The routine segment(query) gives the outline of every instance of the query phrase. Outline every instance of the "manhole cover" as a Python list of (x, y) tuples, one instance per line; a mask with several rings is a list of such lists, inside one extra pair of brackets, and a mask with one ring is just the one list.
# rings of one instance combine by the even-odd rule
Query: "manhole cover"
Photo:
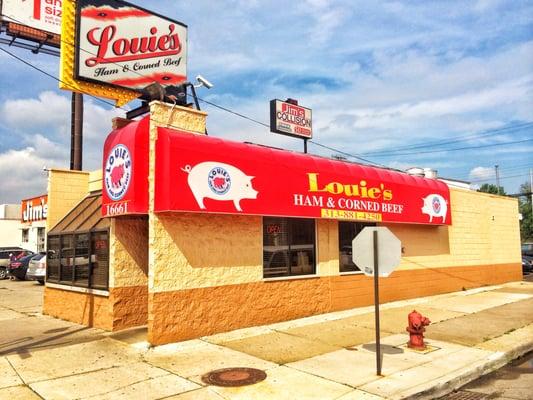
[(484, 400), (489, 398), (489, 396), (485, 394), (467, 391), (458, 391), (452, 393), (445, 397), (443, 398), (446, 400)]
[(202, 380), (205, 384), (226, 387), (233, 387), (250, 385), (262, 381), (266, 378), (266, 373), (262, 370), (251, 368), (226, 368), (212, 371), (202, 376)]

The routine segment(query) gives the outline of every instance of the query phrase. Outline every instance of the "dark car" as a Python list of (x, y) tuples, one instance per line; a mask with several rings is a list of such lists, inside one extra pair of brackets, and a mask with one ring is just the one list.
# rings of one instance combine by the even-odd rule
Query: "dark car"
[(28, 250), (23, 249), (19, 247), (4, 247), (0, 249), (0, 280), (7, 278), (7, 271), (9, 264), (13, 261), (19, 260), (21, 258), (34, 253)]
[(533, 257), (523, 256), (522, 257), (522, 269), (524, 274), (525, 274), (533, 272)]
[(521, 250), (522, 256), (533, 257), (533, 243), (523, 243), (521, 246)]
[(7, 272), (9, 277), (13, 277), (22, 280), (26, 280), (26, 274), (30, 260), (37, 257), (41, 254), (31, 254), (20, 258), (20, 259), (13, 261), (9, 264)]

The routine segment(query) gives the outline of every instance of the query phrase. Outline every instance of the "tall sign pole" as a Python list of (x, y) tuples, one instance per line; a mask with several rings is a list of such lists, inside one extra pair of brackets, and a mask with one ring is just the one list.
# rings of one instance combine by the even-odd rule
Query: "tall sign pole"
[(379, 297), (379, 277), (388, 277), (400, 263), (401, 259), (401, 242), (387, 227), (366, 227), (352, 240), (352, 261), (362, 270), (365, 275), (369, 277), (373, 276), (374, 280), (375, 325), (376, 351), (376, 375), (381, 376), (382, 367), (380, 341)]
[(533, 221), (533, 168), (530, 168), (530, 187), (531, 205), (531, 211), (532, 209), (531, 215), (532, 223)]
[(83, 134), (83, 97), (82, 93), (72, 92), (71, 111), (71, 146), (70, 169), (82, 171)]
[(499, 165), (495, 165), (495, 172), (496, 180), (497, 190), (497, 194), (501, 194), (500, 191), (500, 184), (499, 169)]
[(373, 234), (373, 242), (374, 264), (374, 291), (375, 313), (375, 326), (376, 348), (376, 363), (377, 369), (376, 374), (381, 376), (381, 371), (382, 367), (381, 362), (380, 335), (379, 303), (379, 287), (378, 283), (379, 271), (378, 241), (378, 231), (374, 229)]

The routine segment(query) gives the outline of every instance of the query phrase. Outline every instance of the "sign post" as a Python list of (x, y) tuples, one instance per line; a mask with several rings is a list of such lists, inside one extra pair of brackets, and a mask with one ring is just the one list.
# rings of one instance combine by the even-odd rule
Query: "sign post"
[(373, 230), (373, 236), (374, 270), (374, 291), (375, 313), (375, 326), (376, 348), (376, 361), (377, 375), (381, 375), (381, 360), (380, 337), (380, 330), (379, 307), (379, 286), (378, 282), (379, 266), (378, 243), (378, 232)]
[(375, 325), (376, 348), (376, 365), (377, 375), (381, 375), (382, 365), (381, 359), (380, 338), (379, 299), (379, 277), (388, 277), (400, 263), (401, 259), (401, 242), (388, 228), (382, 227), (366, 227), (352, 240), (352, 258), (354, 263), (362, 269), (365, 275), (374, 277)]

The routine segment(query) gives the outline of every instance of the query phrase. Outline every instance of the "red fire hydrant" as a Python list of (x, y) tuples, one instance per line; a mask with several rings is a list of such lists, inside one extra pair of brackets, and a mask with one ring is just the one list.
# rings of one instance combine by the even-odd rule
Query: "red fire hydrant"
[(425, 330), (425, 326), (429, 325), (431, 321), (427, 318), (423, 316), (414, 309), (408, 316), (408, 326), (406, 329), (410, 335), (410, 339), (408, 345), (409, 348), (420, 350), (425, 350), (426, 346), (424, 342), (424, 337), (423, 333)]

